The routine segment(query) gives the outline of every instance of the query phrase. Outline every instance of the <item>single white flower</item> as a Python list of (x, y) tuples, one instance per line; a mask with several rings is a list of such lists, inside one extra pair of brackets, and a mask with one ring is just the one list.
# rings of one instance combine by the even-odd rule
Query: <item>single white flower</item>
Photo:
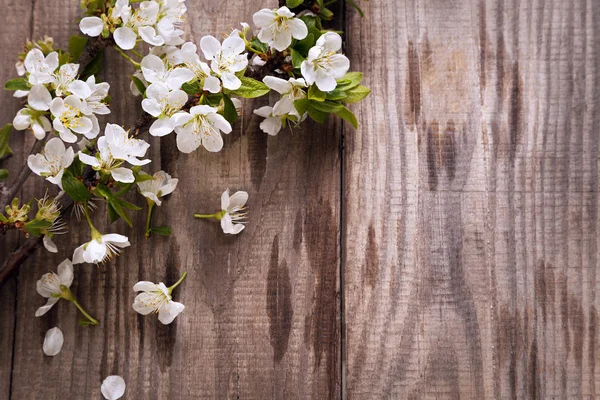
[(152, 83), (160, 83), (166, 86), (171, 90), (180, 89), (182, 85), (195, 77), (195, 73), (190, 70), (182, 67), (168, 68), (163, 60), (157, 56), (152, 54), (149, 54), (141, 60), (141, 70), (146, 81)]
[(234, 74), (243, 70), (247, 67), (248, 61), (246, 54), (242, 54), (245, 49), (245, 43), (243, 39), (236, 34), (232, 34), (224, 40), (222, 44), (213, 36), (205, 36), (201, 38), (200, 45), (202, 51), (206, 59), (211, 61), (211, 68), (216, 75), (220, 77), (224, 87), (231, 90), (239, 89), (241, 85), (241, 80)]
[(59, 69), (54, 75), (55, 92), (56, 96), (64, 96), (69, 90), (69, 86), (75, 79), (78, 73), (79, 65), (70, 63), (62, 65)]
[(26, 107), (19, 111), (13, 120), (13, 127), (17, 130), (24, 130), (30, 127), (36, 139), (40, 140), (44, 139), (46, 132), (50, 132), (52, 130), (52, 126), (45, 114), (28, 107)]
[(108, 95), (110, 85), (106, 82), (96, 83), (94, 75), (91, 75), (86, 81), (76, 80), (69, 85), (68, 90), (73, 94), (77, 96), (82, 100), (85, 101), (83, 109), (87, 115), (92, 114), (105, 115), (110, 113), (108, 106), (103, 101)]
[(146, 198), (151, 200), (159, 206), (161, 205), (161, 201), (159, 198), (167, 195), (173, 192), (178, 184), (178, 178), (173, 178), (167, 173), (161, 170), (155, 173), (151, 179), (146, 181), (138, 182), (138, 187), (141, 194)]
[(239, 191), (230, 196), (229, 195), (229, 188), (221, 195), (221, 207), (222, 211), (221, 224), (224, 233), (229, 234), (239, 234), (245, 227), (243, 220), (245, 219), (247, 214), (245, 205), (248, 199), (248, 193), (244, 191)]
[(260, 123), (259, 127), (262, 131), (272, 136), (277, 135), (281, 129), (283, 125), (282, 119), (285, 119), (285, 117), (275, 116), (273, 112), (273, 107), (268, 106), (264, 106), (256, 110), (255, 109), (253, 113), (266, 119)]
[(288, 115), (288, 114), (293, 115), (299, 118), (300, 116), (294, 105), (294, 101), (301, 99), (306, 98), (305, 88), (307, 87), (305, 80), (301, 78), (297, 79), (291, 78), (287, 81), (273, 76), (266, 76), (263, 81), (269, 88), (281, 94), (281, 98), (273, 107), (273, 115), (277, 116)]
[(43, 345), (43, 351), (45, 355), (50, 356), (55, 356), (61, 351), (64, 341), (64, 337), (62, 331), (57, 327), (48, 330), (46, 333)]
[(51, 105), (52, 97), (49, 91), (44, 84), (36, 84), (28, 91), (27, 96), (27, 100), (30, 107), (36, 110), (41, 111), (45, 111), (49, 110)]
[(164, 136), (172, 132), (174, 128), (174, 122), (171, 117), (180, 110), (186, 103), (188, 99), (188, 95), (184, 91), (179, 89), (171, 90), (166, 86), (160, 83), (152, 83), (146, 90), (146, 98), (142, 102), (142, 108), (149, 114), (156, 118), (149, 130), (150, 134), (154, 136)]
[(36, 288), (38, 293), (42, 296), (48, 299), (46, 304), (38, 309), (35, 314), (36, 318), (45, 314), (58, 302), (58, 300), (65, 295), (63, 288), (69, 289), (73, 280), (73, 265), (69, 259), (66, 259), (58, 265), (58, 274), (51, 272), (44, 274), (37, 282)]
[(160, 38), (155, 38), (155, 30), (151, 27), (157, 22), (160, 5), (154, 1), (145, 1), (140, 4), (140, 7), (132, 12), (129, 5), (120, 4), (119, 7), (115, 6), (115, 15), (118, 15), (122, 21), (122, 25), (114, 31), (113, 36), (117, 45), (124, 50), (129, 50), (135, 48), (138, 33), (143, 40), (152, 45), (160, 45), (164, 43)]
[(159, 19), (155, 27), (158, 36), (162, 37), (165, 45), (179, 45), (184, 42), (181, 36), (185, 33), (181, 28), (184, 19), (183, 17), (187, 10), (185, 4), (185, 0), (163, 0), (159, 2), (160, 6), (159, 13)]
[(98, 232), (93, 230), (93, 236), (92, 240), (76, 248), (73, 255), (73, 264), (88, 263), (97, 263), (104, 262), (116, 255), (120, 254), (123, 248), (130, 246), (130, 243), (127, 237), (119, 234), (108, 234), (102, 235)]
[(125, 391), (126, 387), (125, 381), (119, 376), (114, 375), (106, 377), (101, 386), (101, 392), (105, 399), (110, 400), (116, 400), (122, 397)]
[(55, 79), (53, 72), (57, 69), (59, 64), (58, 53), (56, 52), (52, 52), (45, 57), (41, 50), (34, 48), (28, 52), (25, 58), (24, 63), (25, 70), (29, 73), (28, 82), (32, 85), (44, 84), (49, 83), (53, 83)]
[(150, 145), (142, 140), (129, 137), (129, 133), (119, 126), (115, 124), (107, 124), (105, 131), (105, 135), (99, 138), (97, 142), (98, 151), (95, 157), (79, 152), (78, 156), (81, 162), (91, 166), (97, 171), (101, 171), (105, 173), (110, 173), (115, 180), (120, 182), (129, 183), (134, 182), (135, 178), (131, 170), (121, 166), (125, 160), (133, 165), (143, 165), (148, 164), (151, 160), (139, 160), (138, 157), (143, 157)]
[(205, 105), (199, 105), (191, 108), (189, 113), (185, 112), (176, 113), (172, 118), (174, 122), (174, 128), (177, 135), (177, 145), (179, 150), (184, 153), (190, 153), (195, 150), (201, 145), (211, 152), (217, 152), (221, 150), (223, 146), (223, 140), (221, 136), (221, 132), (228, 134), (232, 131), (230, 123), (221, 115), (217, 113), (217, 108), (212, 107)]
[(324, 92), (328, 92), (334, 90), (337, 85), (336, 79), (342, 79), (350, 67), (349, 59), (345, 56), (337, 53), (342, 48), (342, 40), (339, 34), (332, 32), (327, 32), (318, 39), (315, 46), (310, 49), (307, 60), (303, 61), (301, 65), (301, 72), (308, 85), (315, 83), (320, 90)]
[(175, 318), (184, 310), (185, 306), (181, 303), (172, 301), (171, 293), (173, 288), (179, 284), (185, 276), (185, 274), (179, 282), (170, 288), (167, 288), (164, 283), (154, 284), (156, 283), (145, 281), (140, 281), (134, 285), (133, 290), (137, 292), (143, 292), (136, 296), (133, 305), (133, 309), (137, 312), (143, 315), (147, 315), (151, 313), (158, 313), (158, 318), (161, 323), (165, 325), (172, 323)]
[(45, 145), (44, 150), (40, 153), (33, 155), (29, 155), (27, 163), (32, 172), (40, 176), (44, 177), (49, 181), (57, 185), (62, 189), (62, 185), (61, 181), (64, 170), (72, 164), (74, 157), (74, 150), (70, 147), (67, 149), (61, 139), (55, 137), (50, 139)]
[(68, 143), (75, 143), (77, 139), (73, 132), (83, 134), (86, 138), (91, 139), (95, 138), (99, 132), (99, 127), (97, 118), (93, 115), (87, 115), (84, 113), (86, 105), (81, 99), (74, 95), (69, 95), (64, 100), (59, 97), (53, 99), (50, 106), (50, 111), (54, 117), (53, 124), (54, 129), (58, 132), (62, 140)]
[(299, 40), (306, 38), (308, 31), (306, 24), (300, 18), (294, 18), (295, 14), (284, 6), (277, 10), (263, 9), (257, 12), (253, 16), (253, 20), (256, 26), (260, 28), (258, 35), (258, 39), (262, 42), (267, 44), (278, 51), (283, 51), (291, 45), (292, 37)]
[(194, 73), (200, 85), (202, 85), (203, 89), (212, 93), (216, 93), (220, 92), (221, 88), (220, 80), (216, 77), (211, 75), (211, 69), (205, 62), (201, 61), (197, 52), (197, 46), (190, 42), (185, 42), (179, 51), (178, 57), (178, 61), (184, 64), (188, 69)]

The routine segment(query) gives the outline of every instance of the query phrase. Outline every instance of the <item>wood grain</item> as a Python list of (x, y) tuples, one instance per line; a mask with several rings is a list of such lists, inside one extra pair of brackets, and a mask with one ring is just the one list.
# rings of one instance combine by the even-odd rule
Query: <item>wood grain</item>
[(363, 127), (347, 137), (344, 161), (343, 239), (345, 326), (345, 394), (354, 399), (389, 398), (597, 398), (600, 379), (597, 369), (598, 249), (598, 146), (600, 37), (597, 5), (590, 1), (410, 1), (368, 3), (364, 20), (351, 13), (346, 30), (353, 33), (348, 47), (354, 67), (364, 72), (373, 93), (370, 99), (355, 108)]
[[(225, 148), (217, 155), (200, 150), (188, 156), (176, 150), (174, 135), (159, 140), (150, 137), (151, 172), (162, 168), (181, 180), (175, 193), (155, 212), (154, 225), (172, 224), (173, 236), (143, 239), (144, 212), (135, 216), (133, 231), (120, 222), (112, 226), (102, 221), (103, 209), (92, 216), (100, 231), (127, 233), (133, 245), (121, 256), (105, 266), (77, 265), (73, 292), (102, 325), (92, 328), (77, 327), (78, 315), (74, 307), (62, 301), (46, 316), (36, 319), (32, 315), (44, 300), (35, 293), (35, 284), (40, 275), (71, 255), (73, 244), (88, 240), (88, 230), (83, 226), (57, 241), (60, 251), (56, 257), (42, 251), (20, 270), (11, 399), (100, 398), (100, 384), (107, 375), (119, 374), (127, 381), (127, 398), (170, 399), (227, 398), (261, 399), (270, 398), (340, 398), (339, 212), (341, 124), (332, 123), (320, 129), (309, 123), (304, 130), (282, 132), (276, 137), (269, 137), (258, 129), (259, 119), (251, 114), (260, 104), (247, 101), (236, 129), (225, 140)], [(262, 6), (276, 6), (274, 1), (249, 4), (241, 0), (188, 2), (187, 37), (198, 41), (202, 35), (228, 33), (238, 22), (251, 20), (251, 14)], [(130, 308), (135, 295), (131, 288), (139, 279), (172, 284), (186, 269), (189, 274), (174, 296), (187, 307), (172, 325), (162, 326), (154, 316), (141, 317)], [(237, 237), (224, 236), (217, 223), (192, 219), (193, 212), (214, 212), (219, 208), (221, 192), (227, 188), (249, 191), (250, 221), (245, 232)], [(111, 83), (113, 106), (108, 121), (130, 125), (140, 112), (139, 100), (131, 97), (127, 75), (115, 72), (132, 69), (113, 52), (108, 51), (104, 79)], [(35, 2), (34, 35), (51, 34), (59, 45), (65, 45), (69, 35), (77, 30), (73, 22), (79, 13), (77, 1), (61, 1), (61, 7), (45, 2)], [(47, 329), (57, 325), (64, 331), (65, 343), (61, 353), (53, 358), (44, 357), (40, 347)], [(137, 194), (130, 200), (145, 203)], [(34, 177), (31, 185), (41, 185)]]

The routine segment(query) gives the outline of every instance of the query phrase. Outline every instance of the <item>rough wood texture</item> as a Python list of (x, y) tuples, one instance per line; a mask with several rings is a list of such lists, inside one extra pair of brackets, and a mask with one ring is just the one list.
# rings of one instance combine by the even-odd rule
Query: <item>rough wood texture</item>
[(401, 2), (371, 2), (363, 19), (350, 15), (347, 30), (353, 34), (348, 47), (355, 68), (364, 72), (373, 93), (371, 100), (356, 107), (363, 129), (346, 136), (343, 218), (346, 393), (352, 399), (393, 398), (561, 398), (599, 398), (597, 311), (598, 305), (598, 173), (600, 17), (596, 1), (438, 1), (410, 0)]
[[(350, 8), (342, 27), (352, 33), (345, 46), (355, 70), (363, 71), (373, 94), (354, 108), (362, 125), (357, 132), (336, 122), (270, 137), (260, 132), (251, 111), (259, 102), (245, 102), (243, 116), (220, 154), (177, 152), (173, 136), (151, 141), (151, 172), (163, 168), (181, 180), (177, 191), (155, 212), (154, 225), (172, 224), (174, 235), (144, 240), (142, 229), (129, 230), (122, 222), (110, 227), (97, 212), (94, 219), (102, 231), (128, 233), (133, 247), (104, 267), (78, 266), (73, 291), (102, 325), (94, 328), (77, 327), (78, 314), (72, 305), (60, 302), (46, 317), (35, 319), (34, 312), (44, 300), (34, 292), (37, 278), (71, 254), (73, 244), (89, 238), (85, 225), (57, 241), (62, 253), (54, 257), (41, 249), (0, 292), (0, 398), (97, 399), (103, 377), (119, 373), (128, 383), (126, 398), (147, 399), (238, 398), (242, 399), (323, 398), (376, 399), (596, 398), (600, 396), (598, 337), (598, 180), (600, 113), (600, 10), (595, 0), (493, 0), (386, 0), (361, 3), (367, 15), (362, 19)], [(27, 36), (51, 35), (64, 47), (79, 14), (78, 1), (34, 2), (2, 0), (8, 23), (2, 24), (2, 81), (14, 75), (12, 57)], [(188, 1), (189, 15), (186, 30), (189, 38), (227, 32), (262, 6), (275, 7), (276, 0)], [(132, 310), (133, 284), (141, 279), (173, 283), (185, 269), (190, 275), (174, 296), (187, 307), (173, 325), (164, 327), (153, 317), (141, 317)], [(240, 237), (224, 237), (215, 223), (190, 219), (192, 212), (215, 212), (223, 189), (249, 191), (251, 222)], [(131, 126), (140, 112), (139, 101), (130, 96), (127, 77), (112, 72), (131, 69), (116, 53), (108, 51), (104, 78), (111, 83), (113, 113), (105, 120)], [(62, 353), (51, 359), (42, 355), (41, 346), (46, 329), (59, 325), (66, 337)], [(21, 165), (34, 140), (18, 133), (11, 138), (16, 153), (9, 165)], [(19, 106), (4, 91), (0, 122), (10, 121)], [(30, 178), (24, 196), (40, 196), (40, 178)], [(15, 235), (2, 242), (2, 257), (20, 241)], [(134, 223), (142, 227), (145, 215), (138, 213)]]

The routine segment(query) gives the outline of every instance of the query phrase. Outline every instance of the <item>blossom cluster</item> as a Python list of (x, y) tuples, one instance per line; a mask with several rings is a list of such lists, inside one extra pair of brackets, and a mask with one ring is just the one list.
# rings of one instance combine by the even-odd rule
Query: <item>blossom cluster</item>
[[(83, 216), (89, 227), (89, 239), (75, 248), (71, 258), (60, 263), (57, 273), (47, 272), (38, 282), (36, 291), (48, 301), (36, 311), (36, 316), (43, 316), (61, 299), (71, 302), (83, 313), (82, 326), (100, 323), (84, 310), (70, 290), (74, 278), (73, 265), (105, 263), (131, 245), (129, 237), (121, 233), (102, 233), (93, 225), (92, 216), (98, 202), (105, 202), (110, 222), (122, 219), (132, 228), (133, 223), (129, 213), (143, 208), (131, 202), (130, 190), (136, 188), (147, 204), (145, 236), (171, 234), (169, 226), (154, 227), (151, 221), (154, 208), (162, 205), (164, 198), (176, 190), (179, 180), (162, 170), (152, 174), (141, 169), (152, 162), (147, 156), (150, 144), (139, 137), (145, 125), (127, 129), (117, 123), (108, 122), (101, 130), (97, 115), (109, 115), (109, 83), (97, 80), (102, 53), (93, 55), (92, 62), (78, 64), (78, 57), (98, 43), (111, 47), (133, 65), (130, 88), (133, 95), (141, 97), (141, 106), (149, 122), (148, 133), (156, 138), (175, 133), (177, 148), (183, 153), (192, 153), (201, 147), (210, 152), (220, 152), (226, 144), (222, 135), (231, 133), (243, 109), (242, 99), (253, 99), (275, 93), (274, 103), (256, 108), (252, 113), (263, 118), (259, 128), (267, 134), (275, 136), (285, 127), (296, 127), (308, 119), (323, 124), (332, 113), (357, 127), (357, 119), (345, 105), (362, 100), (370, 91), (361, 85), (362, 73), (350, 72), (350, 60), (341, 53), (342, 39), (339, 33), (324, 29), (323, 21), (333, 18), (321, 0), (317, 12), (296, 9), (302, 2), (288, 1), (289, 6), (260, 10), (253, 14), (254, 31), (247, 22), (220, 39), (210, 35), (200, 38), (198, 45), (184, 39), (182, 26), (186, 11), (185, 0), (86, 0), (81, 3), (88, 13), (78, 24), (84, 36), (76, 35), (69, 41), (69, 52), (55, 49), (51, 38), (27, 44), (16, 65), (19, 77), (6, 83), (6, 88), (15, 91), (14, 97), (26, 98), (27, 104), (15, 115), (12, 126), (16, 129), (31, 131), (36, 139), (45, 142), (41, 151), (28, 157), (27, 164), (30, 170), (58, 187), (60, 193), (54, 197), (47, 195), (37, 202), (37, 213), (30, 219), (31, 204), (14, 199), (0, 215), (0, 235), (9, 229), (17, 229), (29, 236), (42, 236), (45, 247), (52, 252), (58, 252), (52, 237), (67, 230), (59, 200), (64, 196), (72, 200), (78, 220)], [(172, 291), (187, 277), (185, 272), (180, 280), (171, 286), (142, 280), (132, 287), (136, 294), (132, 308), (141, 315), (157, 314), (160, 323), (169, 324), (186, 308), (172, 299)], [(231, 195), (228, 188), (222, 193), (219, 211), (211, 214), (194, 214), (194, 218), (218, 220), (225, 234), (238, 235), (246, 228), (248, 193), (240, 190)], [(50, 356), (58, 354), (64, 342), (62, 331), (57, 327), (48, 331), (43, 346), (44, 353)], [(101, 390), (105, 398), (119, 398), (125, 391), (124, 379), (111, 375), (103, 382)], [(143, 42), (150, 46), (148, 53), (143, 55)]]

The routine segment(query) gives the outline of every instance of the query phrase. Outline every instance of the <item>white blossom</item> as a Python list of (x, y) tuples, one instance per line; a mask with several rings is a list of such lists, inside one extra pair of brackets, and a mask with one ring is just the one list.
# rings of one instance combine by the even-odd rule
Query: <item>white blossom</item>
[(125, 391), (126, 387), (125, 382), (121, 376), (112, 375), (105, 378), (101, 386), (101, 392), (104, 398), (108, 400), (116, 400), (122, 397)]
[(221, 115), (217, 113), (217, 108), (212, 107), (205, 105), (199, 105), (191, 108), (189, 113), (185, 112), (176, 113), (172, 118), (174, 122), (174, 128), (177, 135), (177, 145), (179, 150), (184, 153), (190, 153), (195, 150), (201, 145), (211, 152), (217, 152), (221, 150), (223, 146), (223, 141), (220, 131), (227, 134), (232, 131), (230, 123)]
[(167, 173), (161, 170), (155, 173), (150, 180), (143, 181), (137, 183), (140, 193), (145, 197), (151, 200), (160, 207), (161, 204), (160, 197), (166, 196), (174, 191), (178, 183), (178, 178), (173, 178)]
[(52, 126), (48, 118), (42, 113), (31, 108), (27, 107), (19, 111), (13, 120), (13, 127), (17, 130), (24, 130), (30, 127), (36, 139), (40, 140), (44, 139), (46, 132), (50, 132), (52, 130)]
[(198, 81), (205, 91), (208, 91), (212, 93), (216, 93), (220, 92), (221, 88), (220, 80), (216, 77), (211, 75), (211, 69), (208, 64), (200, 60), (199, 56), (197, 53), (197, 46), (190, 42), (184, 43), (179, 51), (178, 58), (180, 62), (184, 64), (189, 70), (193, 72)]
[(105, 234), (92, 239), (92, 240), (76, 248), (73, 254), (73, 264), (88, 263), (98, 263), (103, 262), (120, 253), (123, 248), (130, 246), (130, 243), (127, 237), (119, 234)]
[(150, 83), (160, 83), (166, 86), (171, 90), (180, 89), (183, 84), (191, 80), (196, 75), (191, 70), (182, 67), (168, 68), (165, 64), (162, 59), (155, 55), (149, 54), (142, 59), (141, 64), (141, 70), (146, 81)]
[(95, 138), (99, 132), (99, 126), (97, 118), (93, 115), (85, 115), (86, 104), (79, 98), (75, 95), (69, 95), (64, 100), (59, 97), (53, 99), (50, 106), (50, 111), (54, 117), (53, 124), (54, 129), (58, 132), (62, 140), (68, 143), (75, 143), (77, 139), (73, 132), (83, 134), (86, 138), (91, 139)]
[(278, 134), (281, 129), (283, 125), (282, 117), (284, 119), (286, 117), (275, 116), (273, 112), (273, 107), (268, 106), (264, 106), (256, 110), (255, 109), (253, 113), (266, 119), (260, 123), (259, 127), (262, 131), (270, 135), (274, 136)]
[(221, 195), (221, 207), (223, 215), (221, 218), (221, 226), (225, 234), (239, 234), (245, 227), (243, 220), (246, 218), (246, 209), (245, 205), (248, 199), (248, 193), (244, 191), (239, 191), (230, 196), (229, 195), (229, 188)]
[(41, 50), (34, 48), (27, 53), (24, 62), (24, 66), (27, 73), (29, 73), (28, 80), (31, 85), (45, 84), (54, 82), (55, 78), (52, 73), (57, 69), (59, 64), (58, 53), (56, 52), (52, 52), (45, 57)]
[(69, 85), (69, 91), (85, 102), (83, 107), (86, 114), (92, 114), (105, 115), (110, 113), (108, 106), (103, 101), (108, 95), (110, 85), (106, 82), (96, 83), (94, 75), (91, 75), (86, 81), (76, 80)]
[(55, 86), (55, 92), (56, 96), (64, 96), (69, 90), (69, 85), (74, 81), (77, 76), (79, 65), (70, 63), (60, 66), (59, 70), (53, 75), (54, 79), (53, 82)]
[(342, 79), (350, 67), (349, 59), (345, 56), (337, 53), (342, 48), (342, 40), (339, 34), (332, 32), (327, 32), (318, 39), (315, 46), (310, 49), (307, 60), (303, 61), (301, 65), (301, 72), (308, 85), (315, 83), (320, 90), (326, 92), (334, 90), (337, 85), (336, 79)]
[(143, 157), (149, 147), (148, 143), (142, 140), (129, 137), (129, 132), (124, 130), (121, 126), (114, 124), (107, 124), (105, 131), (105, 135), (99, 138), (97, 142), (98, 151), (95, 157), (79, 152), (78, 157), (84, 163), (91, 166), (96, 170), (111, 174), (116, 181), (127, 183), (132, 183), (135, 179), (133, 173), (130, 169), (121, 166), (125, 160), (132, 165), (143, 165), (148, 164), (151, 160), (139, 160), (138, 157)]
[(301, 99), (306, 98), (305, 88), (307, 87), (305, 80), (301, 78), (297, 79), (291, 78), (287, 81), (273, 76), (267, 76), (262, 80), (269, 88), (281, 94), (281, 98), (273, 107), (273, 114), (276, 116), (288, 115), (293, 115), (300, 118), (300, 116), (294, 105), (294, 101)]
[(29, 155), (27, 163), (32, 172), (40, 176), (44, 177), (49, 181), (57, 185), (62, 189), (62, 185), (61, 180), (65, 169), (69, 167), (72, 163), (74, 158), (74, 151), (70, 146), (67, 150), (61, 139), (55, 137), (50, 139), (45, 145), (44, 150), (40, 153), (33, 155)]
[(211, 61), (211, 68), (216, 75), (220, 77), (224, 88), (232, 90), (240, 89), (241, 81), (235, 74), (243, 70), (247, 67), (248, 61), (246, 54), (242, 54), (245, 49), (245, 41), (235, 33), (224, 39), (222, 45), (214, 36), (205, 36), (201, 38), (200, 45), (202, 51), (206, 59)]
[(61, 351), (64, 341), (64, 337), (62, 331), (57, 327), (48, 330), (46, 333), (43, 345), (43, 351), (45, 355), (50, 356), (55, 356)]
[(171, 117), (177, 112), (186, 104), (188, 97), (184, 91), (179, 89), (171, 90), (166, 86), (160, 83), (154, 83), (147, 87), (146, 94), (147, 98), (142, 101), (142, 109), (157, 119), (152, 124), (149, 130), (150, 134), (154, 136), (163, 136), (172, 132), (174, 128), (174, 122)]
[(161, 282), (157, 284), (147, 281), (140, 281), (134, 285), (133, 290), (137, 292), (143, 292), (136, 296), (133, 305), (133, 309), (137, 312), (143, 315), (147, 315), (151, 313), (158, 313), (158, 318), (161, 323), (165, 325), (172, 323), (175, 318), (184, 310), (185, 306), (181, 303), (173, 301), (171, 295), (170, 290)]
[(253, 20), (256, 26), (260, 28), (258, 35), (258, 39), (262, 42), (267, 44), (278, 51), (283, 51), (291, 45), (292, 37), (299, 40), (306, 38), (308, 31), (306, 24), (300, 18), (294, 18), (294, 13), (290, 11), (287, 7), (283, 6), (277, 10), (263, 9), (257, 12), (253, 16)]
[(36, 288), (38, 293), (42, 296), (48, 299), (46, 304), (38, 309), (34, 315), (37, 317), (44, 315), (56, 304), (63, 294), (62, 286), (68, 289), (71, 285), (73, 280), (73, 265), (69, 259), (66, 259), (58, 265), (58, 274), (51, 272), (46, 273), (37, 281)]

